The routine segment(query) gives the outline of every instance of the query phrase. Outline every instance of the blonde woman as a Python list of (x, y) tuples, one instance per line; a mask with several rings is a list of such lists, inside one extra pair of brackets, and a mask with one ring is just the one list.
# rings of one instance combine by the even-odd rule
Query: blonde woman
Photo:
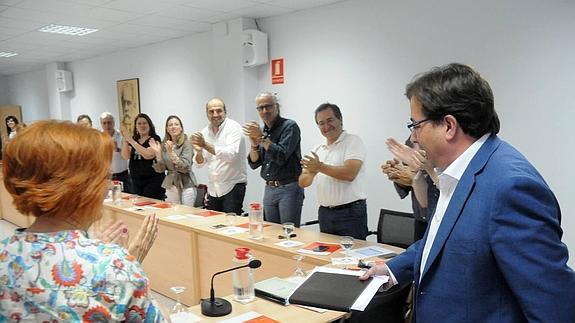
[(173, 203), (188, 205), (193, 206), (197, 194), (196, 189), (197, 181), (191, 169), (192, 165), (193, 150), (191, 144), (184, 133), (183, 125), (179, 117), (172, 115), (167, 118), (165, 128), (165, 135), (164, 139), (161, 143), (153, 141), (150, 142), (150, 146), (155, 153), (155, 163), (152, 165), (156, 172), (161, 173), (167, 171), (167, 175), (161, 186), (166, 189), (166, 201)]

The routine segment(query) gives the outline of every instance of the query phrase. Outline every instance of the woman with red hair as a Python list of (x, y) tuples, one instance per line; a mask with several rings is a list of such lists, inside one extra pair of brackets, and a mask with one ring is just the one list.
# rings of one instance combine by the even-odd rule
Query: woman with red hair
[(29, 228), (16, 230), (14, 235), (0, 242), (0, 321), (163, 321), (157, 305), (150, 295), (148, 280), (140, 264), (157, 234), (157, 219), (153, 216), (147, 217), (141, 230), (129, 247), (130, 253), (118, 245), (91, 238), (86, 230), (101, 217), (102, 203), (107, 190), (113, 147), (110, 137), (94, 129), (83, 128), (69, 122), (41, 121), (35, 123), (21, 132), (5, 147), (3, 171), (5, 187), (12, 196), (16, 207), (22, 214), (32, 215), (37, 219)]

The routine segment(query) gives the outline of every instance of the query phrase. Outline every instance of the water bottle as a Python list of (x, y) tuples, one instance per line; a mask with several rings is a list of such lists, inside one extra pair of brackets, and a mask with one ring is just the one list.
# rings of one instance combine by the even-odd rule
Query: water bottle
[(263, 214), (262, 205), (259, 203), (255, 202), (250, 204), (249, 213), (249, 237), (252, 239), (256, 239), (258, 240), (263, 238)]
[[(239, 302), (243, 303), (247, 303), (255, 299), (254, 286), (254, 276), (253, 269), (248, 267), (239, 269), (232, 272), (233, 278), (234, 299)], [(253, 258), (250, 253), (250, 248), (241, 247), (235, 249), (235, 255), (233, 259), (233, 267), (247, 265)]]

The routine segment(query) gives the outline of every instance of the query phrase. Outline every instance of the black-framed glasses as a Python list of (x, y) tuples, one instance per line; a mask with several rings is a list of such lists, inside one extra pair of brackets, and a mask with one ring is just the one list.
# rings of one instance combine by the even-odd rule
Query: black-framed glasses
[(407, 125), (407, 128), (412, 132), (416, 129), (418, 129), (422, 123), (432, 120), (429, 118), (427, 118), (419, 121), (409, 121)]
[(265, 109), (266, 110), (270, 110), (274, 108), (275, 107), (275, 103), (271, 103), (273, 104), (261, 105), (256, 107), (257, 110), (261, 112), (262, 111)]

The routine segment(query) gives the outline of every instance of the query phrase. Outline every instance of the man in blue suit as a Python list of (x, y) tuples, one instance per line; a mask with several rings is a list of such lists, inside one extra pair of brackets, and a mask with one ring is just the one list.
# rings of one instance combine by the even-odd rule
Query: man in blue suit
[(372, 268), (361, 278), (365, 279), (372, 275), (390, 275), (390, 285), (415, 281), (414, 313), (416, 322), (575, 322), (575, 273), (567, 266), (568, 254), (566, 246), (561, 242), (560, 209), (556, 198), (539, 173), (516, 149), (498, 138), (499, 120), (494, 108), (493, 95), (488, 83), (472, 68), (459, 64), (449, 64), (419, 75), (407, 86), (406, 94), (410, 101), (412, 141), (419, 144), (440, 172), (439, 179), (440, 196), (425, 236), (402, 254), (382, 265)]

